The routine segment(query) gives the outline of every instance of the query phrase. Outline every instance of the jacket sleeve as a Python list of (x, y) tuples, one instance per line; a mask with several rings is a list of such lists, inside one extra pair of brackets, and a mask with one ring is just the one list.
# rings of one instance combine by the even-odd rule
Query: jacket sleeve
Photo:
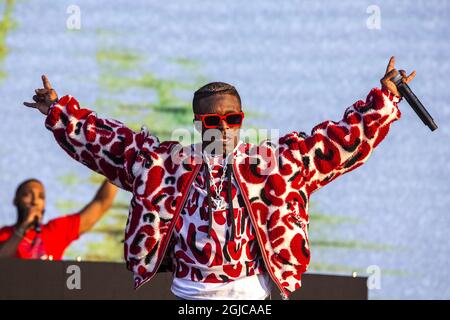
[(159, 139), (149, 134), (144, 127), (138, 134), (118, 121), (98, 118), (94, 111), (80, 108), (79, 104), (73, 96), (66, 95), (53, 105), (51, 107), (46, 119), (45, 125), (53, 134), (59, 145), (73, 158), (105, 177), (113, 183), (126, 190), (130, 191), (134, 181), (136, 172), (132, 168), (144, 146), (149, 149), (153, 149), (159, 145)]
[(401, 113), (397, 104), (401, 99), (386, 90), (375, 88), (370, 91), (365, 101), (359, 100), (346, 109), (343, 118), (339, 122), (331, 121), (325, 121), (314, 127), (310, 135), (300, 132), (293, 132), (281, 138), (279, 142), (288, 150), (288, 156), (303, 170), (303, 178), (310, 194), (343, 174), (351, 171), (366, 162), (373, 150), (387, 136), (391, 123), (401, 118)]

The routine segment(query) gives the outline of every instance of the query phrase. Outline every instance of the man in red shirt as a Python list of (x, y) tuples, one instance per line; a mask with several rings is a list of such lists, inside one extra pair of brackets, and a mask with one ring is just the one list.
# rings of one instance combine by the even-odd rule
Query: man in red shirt
[(60, 260), (66, 248), (82, 234), (91, 229), (95, 224), (106, 212), (110, 208), (117, 191), (117, 187), (106, 181), (102, 184), (93, 200), (89, 203), (78, 213), (61, 217), (51, 220), (47, 224), (41, 225), (45, 209), (45, 189), (43, 184), (37, 179), (30, 179), (21, 183), (18, 187), (15, 194), (14, 203), (17, 209), (17, 221), (15, 225), (0, 228), (0, 258), (44, 259), (55, 260)]

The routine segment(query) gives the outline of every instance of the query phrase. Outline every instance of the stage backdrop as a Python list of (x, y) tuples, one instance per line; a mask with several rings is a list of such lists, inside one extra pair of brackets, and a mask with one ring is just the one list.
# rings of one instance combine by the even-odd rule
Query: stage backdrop
[[(40, 75), (46, 73), (59, 95), (72, 94), (83, 105), (95, 109), (100, 116), (116, 118), (137, 129), (144, 123), (162, 139), (169, 138), (174, 128), (191, 128), (191, 98), (194, 90), (209, 81), (224, 81), (234, 84), (241, 94), (247, 127), (279, 129), (283, 134), (293, 130), (309, 132), (313, 126), (325, 120), (340, 120), (346, 107), (359, 99), (364, 99), (371, 88), (378, 86), (390, 56), (397, 56), (397, 67), (418, 73), (411, 86), (427, 107), (440, 128), (432, 134), (404, 101), (401, 105), (402, 119), (392, 125), (390, 133), (365, 165), (333, 182), (312, 196), (310, 232), (312, 251), (311, 272), (381, 276), (370, 287), (369, 298), (450, 298), (449, 262), (450, 152), (449, 106), (450, 96), (450, 4), (446, 1), (270, 1), (93, 1), (7, 0), (0, 4), (0, 90), (2, 117), (0, 128), (1, 147), (0, 152), (0, 225), (15, 223), (15, 214), (12, 199), (16, 184), (29, 177), (41, 178), (47, 189), (46, 220), (77, 211), (92, 198), (101, 179), (67, 157), (44, 127), (44, 119), (38, 112), (22, 107), (22, 101), (29, 101), (35, 88), (41, 86)], [(122, 192), (115, 206), (94, 232), (74, 243), (67, 252), (66, 259), (121, 261), (122, 241), (129, 195)]]

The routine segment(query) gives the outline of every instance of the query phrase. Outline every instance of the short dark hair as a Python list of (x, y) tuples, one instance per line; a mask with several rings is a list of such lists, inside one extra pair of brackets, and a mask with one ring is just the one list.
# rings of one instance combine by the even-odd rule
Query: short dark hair
[(20, 183), (16, 189), (15, 196), (17, 197), (20, 192), (24, 186), (31, 182), (36, 182), (44, 186), (42, 182), (39, 180), (35, 178), (30, 178)]
[(229, 84), (222, 82), (212, 82), (205, 85), (200, 88), (194, 93), (193, 104), (193, 110), (195, 114), (200, 100), (204, 98), (209, 97), (216, 94), (229, 94), (235, 96), (238, 100), (241, 107), (241, 101), (240, 96), (238, 92), (235, 87)]

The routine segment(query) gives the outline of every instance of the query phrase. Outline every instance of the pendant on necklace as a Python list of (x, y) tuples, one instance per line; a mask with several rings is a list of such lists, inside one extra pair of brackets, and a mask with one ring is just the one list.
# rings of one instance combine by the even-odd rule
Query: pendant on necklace
[(223, 198), (221, 196), (220, 199), (215, 199), (217, 198), (212, 199), (214, 206), (213, 210), (214, 212), (227, 209), (226, 208), (226, 204)]

